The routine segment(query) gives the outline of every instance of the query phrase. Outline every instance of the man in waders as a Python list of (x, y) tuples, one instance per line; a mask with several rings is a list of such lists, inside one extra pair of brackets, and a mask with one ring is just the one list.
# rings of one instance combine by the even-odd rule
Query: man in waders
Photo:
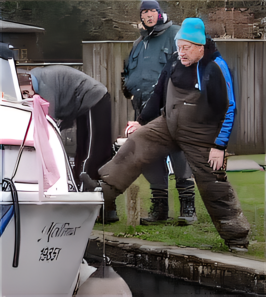
[[(214, 41), (208, 36), (206, 38), (206, 43), (204, 46), (204, 56), (198, 63), (197, 75), (198, 83), (203, 79), (201, 77), (207, 63), (211, 60), (218, 64), (226, 81), (227, 93), (229, 102), (229, 106), (223, 123), (219, 134), (215, 140), (215, 144), (225, 147), (227, 146), (233, 126), (235, 115), (235, 109), (236, 107), (232, 80), (229, 68), (226, 62), (221, 56), (217, 49)], [(195, 198), (194, 183), (191, 177), (192, 172), (186, 159), (182, 151), (178, 151), (173, 154), (170, 154), (170, 157), (176, 179), (176, 187), (179, 193), (180, 207), (180, 215), (178, 219), (180, 224), (191, 224), (196, 220), (195, 205)], [(159, 111), (162, 110), (166, 103), (166, 94), (159, 94), (155, 93), (151, 98), (144, 108), (134, 124), (132, 129), (136, 129), (136, 123), (144, 125), (159, 116)], [(171, 59), (173, 68), (178, 58), (178, 54), (176, 51)], [(226, 170), (226, 159), (224, 159), (223, 170)], [(201, 88), (200, 82), (196, 88)]]
[[(189, 18), (184, 20), (180, 30), (176, 35), (179, 57), (175, 62), (169, 61), (162, 72), (153, 94), (162, 98), (165, 93), (166, 99), (165, 114), (139, 128), (131, 135), (112, 160), (98, 170), (101, 177), (99, 185), (101, 186), (106, 200), (112, 201), (130, 185), (142, 172), (143, 166), (152, 162), (159, 157), (165, 157), (174, 151), (183, 150), (191, 168), (201, 196), (209, 214), (218, 232), (230, 249), (239, 249), (246, 250), (248, 243), (249, 224), (243, 213), (237, 196), (231, 185), (227, 180), (225, 171), (219, 170), (223, 164), (225, 146), (214, 143), (220, 132), (229, 104), (226, 83), (220, 66), (215, 62), (204, 55), (204, 47), (206, 40), (204, 23), (199, 18)], [(199, 81), (197, 73), (200, 59), (205, 59), (201, 72)], [(99, 184), (88, 177), (91, 188)]]

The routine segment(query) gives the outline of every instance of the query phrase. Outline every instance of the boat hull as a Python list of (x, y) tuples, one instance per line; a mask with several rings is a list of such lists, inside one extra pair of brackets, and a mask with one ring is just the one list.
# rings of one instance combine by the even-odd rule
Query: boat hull
[(14, 217), (10, 220), (3, 233), (0, 239), (0, 252), (2, 273), (1, 274), (2, 296), (10, 297), (21, 296), (37, 296), (41, 297), (48, 296), (72, 296), (73, 288), (75, 284), (79, 268), (88, 240), (101, 205), (96, 203), (69, 203), (59, 202), (57, 203), (27, 204), (20, 204), (21, 235), (21, 239), (18, 268), (12, 267), (14, 248)]

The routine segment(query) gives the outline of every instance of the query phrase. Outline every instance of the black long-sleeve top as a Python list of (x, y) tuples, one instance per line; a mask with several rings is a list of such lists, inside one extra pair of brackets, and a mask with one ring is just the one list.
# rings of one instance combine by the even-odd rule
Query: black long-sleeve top
[[(160, 110), (165, 106), (166, 102), (168, 82), (170, 78), (175, 86), (182, 89), (190, 90), (194, 90), (198, 83), (197, 78), (197, 63), (185, 68), (178, 59), (178, 55), (174, 54), (162, 71), (157, 84), (155, 87), (154, 92), (138, 118), (139, 123), (143, 125), (154, 119), (160, 115)], [(202, 73), (201, 90), (200, 103), (198, 110), (199, 115), (203, 123), (212, 123), (216, 121), (223, 121), (225, 115), (228, 107), (227, 91), (224, 77), (218, 65), (211, 60), (202, 67)]]

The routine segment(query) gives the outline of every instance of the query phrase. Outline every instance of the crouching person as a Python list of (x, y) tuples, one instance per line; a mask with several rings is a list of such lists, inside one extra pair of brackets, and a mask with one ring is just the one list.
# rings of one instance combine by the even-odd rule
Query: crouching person
[[(98, 169), (112, 158), (111, 119), (111, 101), (110, 96), (105, 86), (91, 77), (82, 72), (70, 67), (59, 65), (54, 66), (38, 67), (32, 69), (30, 73), (19, 73), (18, 77), (23, 98), (31, 97), (36, 93), (49, 102), (49, 115), (58, 121), (60, 130), (71, 128), (76, 120), (77, 127), (76, 131), (77, 141), (75, 157), (74, 177), (77, 184), (80, 184), (79, 176), (82, 171), (86, 172), (94, 179), (99, 179)], [(116, 215), (112, 220), (119, 220)]]

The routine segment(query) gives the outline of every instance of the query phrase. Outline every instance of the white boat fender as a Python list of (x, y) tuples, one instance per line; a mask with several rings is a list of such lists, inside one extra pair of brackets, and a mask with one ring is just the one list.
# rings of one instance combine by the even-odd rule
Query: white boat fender
[(115, 272), (111, 266), (106, 266), (98, 268), (100, 269), (104, 268), (104, 277), (91, 277), (87, 279), (85, 283), (81, 286), (75, 296), (78, 297), (120, 297), (118, 296), (127, 297), (132, 297), (132, 294), (128, 286), (124, 280)]
[(83, 283), (98, 269), (94, 267), (88, 265), (87, 261), (84, 259), (83, 258), (81, 265), (80, 263), (79, 274), (79, 286), (82, 286)]

